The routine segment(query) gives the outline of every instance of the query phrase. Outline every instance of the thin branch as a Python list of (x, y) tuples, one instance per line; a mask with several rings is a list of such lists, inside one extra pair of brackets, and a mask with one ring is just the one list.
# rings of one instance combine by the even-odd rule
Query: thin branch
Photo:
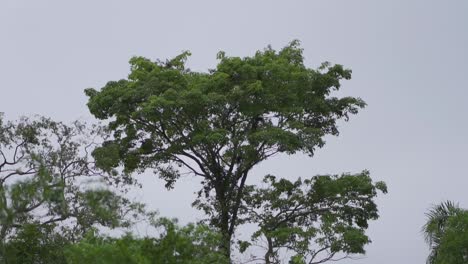
[(174, 161), (179, 162), (181, 163), (194, 173), (195, 175), (203, 177), (206, 177), (206, 175), (202, 173), (201, 173), (187, 163), (176, 155), (172, 155), (172, 157), (176, 160)]

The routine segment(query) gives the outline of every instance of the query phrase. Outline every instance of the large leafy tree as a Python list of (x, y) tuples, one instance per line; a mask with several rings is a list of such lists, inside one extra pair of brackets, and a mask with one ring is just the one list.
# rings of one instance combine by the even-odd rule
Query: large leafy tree
[[(134, 217), (144, 212), (143, 205), (131, 202), (111, 186), (117, 184), (113, 176), (96, 168), (90, 154), (96, 143), (92, 140), (99, 138), (99, 129), (90, 130), (83, 124), (79, 122), (68, 125), (42, 117), (21, 119), (7, 122), (0, 115), (0, 260), (9, 263), (14, 259), (20, 258), (22, 263), (51, 263), (49, 251), (59, 243), (76, 241), (92, 228), (103, 226), (110, 228), (128, 226)], [(48, 249), (43, 246), (52, 245)]]
[(199, 193), (201, 197), (213, 197), (210, 204), (196, 203), (198, 207), (208, 209), (213, 224), (220, 229), (224, 237), (223, 242), (226, 254), (230, 256), (230, 243), (237, 224), (247, 178), (253, 167), (277, 153), (293, 154), (299, 151), (313, 156), (315, 149), (324, 146), (324, 135), (338, 135), (337, 121), (357, 112), (365, 103), (359, 98), (348, 97), (336, 98), (331, 93), (340, 88), (340, 80), (351, 78), (351, 72), (340, 65), (323, 64), (317, 69), (311, 69), (305, 66), (302, 51), (297, 40), (279, 51), (268, 48), (248, 58), (228, 57), (222, 51), (218, 55), (219, 62), (216, 68), (207, 72), (193, 72), (185, 67), (185, 61), (189, 53), (185, 52), (171, 60), (154, 62), (142, 57), (130, 59), (131, 71), (127, 79), (108, 82), (101, 90), (87, 89), (86, 93), (89, 97), (88, 107), (93, 115), (100, 119), (107, 120), (114, 137), (93, 153), (100, 167), (109, 169), (122, 165), (127, 173), (139, 170), (154, 169), (170, 188), (182, 174), (189, 173), (201, 177), (203, 186)]
[(299, 179), (293, 182), (286, 179), (278, 179), (274, 176), (269, 175), (264, 178), (264, 186), (260, 187), (254, 186), (247, 186), (244, 202), (241, 210), (245, 210), (243, 221), (259, 225), (259, 229), (252, 235), (252, 241), (240, 242), (241, 249), (245, 250), (247, 246), (265, 241), (266, 245), (259, 245), (266, 249), (264, 256), (253, 257), (257, 260), (262, 260), (266, 263), (280, 263), (286, 253), (293, 256), (290, 263), (303, 263), (316, 264), (345, 258), (352, 254), (365, 254), (364, 246), (371, 241), (365, 233), (369, 220), (374, 220), (378, 218), (377, 206), (374, 201), (378, 190), (387, 193), (386, 185), (382, 182), (373, 183), (368, 171), (357, 174), (329, 175), (315, 176), (309, 179)]
[(431, 251), (427, 261), (428, 264), (460, 264), (468, 262), (468, 210), (463, 209), (451, 201), (446, 201), (431, 208), (426, 215), (427, 217), (427, 221), (423, 228), (423, 232), (425, 236), (426, 241), (430, 247)]

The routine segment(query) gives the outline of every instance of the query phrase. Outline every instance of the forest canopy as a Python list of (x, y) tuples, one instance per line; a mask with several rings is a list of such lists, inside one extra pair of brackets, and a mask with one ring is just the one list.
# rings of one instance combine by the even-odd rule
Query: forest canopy
[[(367, 104), (360, 98), (335, 96), (343, 80), (351, 79), (351, 71), (338, 64), (324, 63), (314, 70), (306, 66), (299, 41), (295, 41), (278, 51), (268, 47), (249, 57), (230, 57), (219, 51), (217, 67), (207, 72), (193, 72), (185, 64), (190, 52), (184, 52), (172, 59), (164, 61), (135, 57), (130, 60), (130, 73), (127, 78), (109, 82), (100, 89), (86, 89), (89, 110), (100, 121), (99, 125), (88, 125), (77, 121), (69, 125), (43, 117), (25, 118), (15, 121), (0, 120), (0, 180), (1, 262), (8, 263), (234, 263), (245, 261), (262, 263), (321, 263), (338, 260), (365, 253), (365, 246), (372, 241), (366, 233), (370, 221), (379, 217), (375, 199), (379, 193), (387, 193), (386, 183), (372, 181), (369, 172), (299, 176), (295, 175), (274, 176), (266, 175), (261, 185), (251, 185), (246, 183), (257, 165), (275, 155), (305, 154), (312, 158), (318, 149), (324, 147), (326, 135), (338, 136), (340, 120), (347, 121)], [(198, 223), (183, 226), (146, 209), (145, 205), (128, 199), (125, 192), (136, 186), (138, 174), (150, 171), (164, 180), (167, 188), (177, 190), (174, 184), (183, 176), (199, 177), (202, 187), (192, 205), (206, 214)], [(152, 236), (138, 236), (131, 232), (134, 224), (142, 221), (160, 231)], [(239, 239), (238, 228), (248, 223), (257, 227), (248, 240)], [(126, 235), (117, 237), (102, 233), (103, 228), (126, 230)]]

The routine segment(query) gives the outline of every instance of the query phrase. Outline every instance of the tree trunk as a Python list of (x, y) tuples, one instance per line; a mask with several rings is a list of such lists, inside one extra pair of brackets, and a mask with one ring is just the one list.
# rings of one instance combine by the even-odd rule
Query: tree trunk
[(227, 256), (231, 263), (231, 240), (235, 230), (237, 219), (238, 210), (242, 200), (242, 194), (247, 176), (248, 172), (244, 172), (241, 178), (241, 182), (238, 191), (237, 195), (232, 195), (233, 192), (230, 179), (224, 179), (223, 175), (216, 178), (221, 180), (216, 182), (215, 188), (216, 194), (216, 198), (220, 206), (220, 218), (219, 227), (222, 235), (222, 239), (220, 248), (224, 251), (226, 258)]
[(266, 253), (264, 257), (265, 257), (265, 264), (272, 264), (271, 259), (273, 256), (273, 248), (272, 239), (270, 237), (266, 237), (268, 244), (268, 248)]
[(224, 231), (221, 232), (223, 232), (222, 234), (221, 249), (222, 250), (224, 255), (229, 259), (229, 263), (231, 263), (231, 235), (227, 234), (229, 233), (224, 233)]
[(215, 187), (216, 192), (217, 200), (220, 206), (220, 217), (218, 227), (221, 233), (220, 249), (222, 250), (224, 255), (229, 259), (229, 264), (231, 261), (231, 241), (232, 235), (230, 231), (229, 202), (228, 204), (227, 200), (224, 186), (219, 186), (219, 185)]

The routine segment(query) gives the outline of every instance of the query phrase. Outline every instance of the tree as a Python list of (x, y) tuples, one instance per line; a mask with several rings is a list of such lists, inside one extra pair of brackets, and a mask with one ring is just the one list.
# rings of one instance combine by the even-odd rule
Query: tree
[(66, 240), (70, 242), (76, 241), (91, 229), (97, 226), (103, 226), (111, 228), (127, 226), (131, 223), (134, 216), (139, 217), (144, 211), (143, 205), (131, 202), (110, 186), (118, 184), (114, 179), (122, 180), (97, 169), (89, 154), (96, 143), (91, 140), (99, 137), (100, 130), (96, 129), (89, 130), (85, 125), (79, 122), (68, 125), (45, 118), (23, 118), (18, 121), (5, 122), (0, 114), (0, 261), (9, 263), (20, 257), (19, 263), (51, 263), (49, 251)]
[(450, 200), (432, 207), (426, 215), (427, 217), (427, 221), (423, 228), (425, 239), (431, 249), (430, 255), (427, 260), (427, 263), (432, 264), (460, 264), (468, 262), (468, 211), (461, 208)]
[(199, 197), (213, 197), (208, 204), (196, 200), (194, 206), (206, 211), (213, 225), (221, 230), (226, 255), (230, 256), (230, 243), (238, 222), (240, 208), (248, 175), (254, 166), (278, 153), (292, 154), (302, 152), (312, 156), (315, 150), (324, 146), (324, 135), (338, 135), (337, 120), (343, 119), (347, 120), (350, 114), (355, 114), (366, 104), (361, 99), (350, 97), (337, 98), (330, 94), (335, 90), (339, 90), (341, 79), (350, 79), (352, 72), (339, 65), (323, 64), (317, 70), (306, 68), (298, 40), (293, 42), (278, 52), (270, 48), (258, 52), (252, 57), (227, 57), (222, 51), (218, 55), (219, 62), (216, 68), (207, 73), (191, 71), (185, 68), (185, 62), (190, 53), (186, 52), (166, 62), (153, 62), (140, 56), (130, 59), (131, 71), (127, 79), (109, 82), (99, 91), (90, 88), (85, 91), (89, 98), (88, 106), (92, 114), (99, 119), (109, 120), (108, 130), (113, 131), (113, 139), (106, 142), (93, 153), (101, 168), (110, 169), (123, 165), (127, 173), (152, 169), (166, 182), (166, 187), (171, 188), (181, 175), (187, 173), (201, 177), (203, 187), (199, 192)]
[[(378, 218), (378, 211), (374, 200), (378, 190), (387, 193), (386, 185), (382, 182), (373, 183), (368, 172), (364, 172), (357, 174), (329, 175), (317, 176), (303, 180), (299, 179), (293, 182), (286, 179), (279, 179), (268, 174), (263, 180), (266, 186), (262, 187), (250, 186), (246, 188), (245, 201), (242, 208), (245, 212), (243, 221), (259, 225), (259, 229), (251, 237), (253, 242), (266, 241), (265, 254), (262, 259), (267, 263), (280, 263), (280, 250), (286, 251), (293, 255), (290, 263), (303, 263), (316, 264), (345, 258), (350, 254), (365, 254), (364, 246), (371, 242), (365, 233), (369, 220), (374, 220)], [(251, 242), (241, 242), (244, 251)], [(339, 253), (343, 253), (340, 257), (336, 258)]]

